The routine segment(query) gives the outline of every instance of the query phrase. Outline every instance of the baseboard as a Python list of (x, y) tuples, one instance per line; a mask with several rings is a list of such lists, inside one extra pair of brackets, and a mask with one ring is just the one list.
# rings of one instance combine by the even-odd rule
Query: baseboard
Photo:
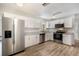
[(24, 48), (24, 50), (17, 52), (13, 54), (7, 56), (12, 56), (22, 52), (26, 50)]

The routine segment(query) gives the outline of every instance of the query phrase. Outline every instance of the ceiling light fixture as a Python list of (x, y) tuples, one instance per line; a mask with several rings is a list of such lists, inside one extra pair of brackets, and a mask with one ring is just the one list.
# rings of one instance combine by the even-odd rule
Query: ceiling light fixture
[(44, 3), (41, 5), (45, 6), (49, 5), (49, 3)]
[(16, 3), (16, 5), (22, 7), (23, 5), (23, 3)]

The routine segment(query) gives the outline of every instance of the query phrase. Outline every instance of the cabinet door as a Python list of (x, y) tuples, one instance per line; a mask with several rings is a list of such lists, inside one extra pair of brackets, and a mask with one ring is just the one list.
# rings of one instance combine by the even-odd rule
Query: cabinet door
[(27, 40), (28, 42), (28, 38), (26, 34), (25, 39), (25, 48), (26, 48), (28, 44)]
[(46, 28), (49, 28), (49, 22), (46, 22)]
[(48, 36), (46, 32), (45, 39), (46, 42), (48, 40)]
[(29, 46), (32, 46), (33, 44), (33, 39), (32, 35), (29, 35)]
[(30, 46), (30, 39), (29, 35), (26, 35), (25, 38), (25, 48)]
[(32, 35), (31, 38), (31, 45), (35, 45), (36, 43), (36, 35)]
[(49, 34), (47, 32), (45, 35), (45, 41), (51, 40), (49, 38)]
[(36, 43), (38, 44), (40, 40), (39, 38), (39, 34), (37, 35), (36, 36)]
[(72, 18), (68, 18), (66, 19), (65, 20), (65, 27), (68, 28), (72, 28), (73, 20)]
[(73, 36), (74, 35), (63, 35), (63, 43), (68, 45), (72, 45), (73, 43), (73, 39), (74, 41)]
[(39, 40), (39, 39), (38, 35), (32, 35), (32, 45), (38, 44)]
[(46, 33), (45, 36), (45, 41), (52, 40), (53, 40), (53, 33)]
[(48, 23), (50, 24), (50, 28), (53, 28), (53, 23), (52, 22)]
[(50, 33), (50, 38), (49, 36), (50, 40), (53, 40), (53, 33)]

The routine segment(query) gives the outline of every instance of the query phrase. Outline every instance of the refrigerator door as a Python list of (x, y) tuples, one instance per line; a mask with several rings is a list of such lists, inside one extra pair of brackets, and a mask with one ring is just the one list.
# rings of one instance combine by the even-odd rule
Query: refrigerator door
[(24, 21), (22, 20), (15, 19), (14, 22), (14, 40), (15, 38), (14, 45), (14, 53), (20, 52), (20, 51), (24, 50), (24, 46), (25, 48), (24, 43)]
[(3, 17), (2, 22), (2, 30), (3, 28), (2, 33), (3, 37), (2, 42), (2, 55), (9, 55), (13, 54), (13, 20), (12, 19), (7, 17)]
[(2, 36), (2, 16), (0, 16), (0, 36)]

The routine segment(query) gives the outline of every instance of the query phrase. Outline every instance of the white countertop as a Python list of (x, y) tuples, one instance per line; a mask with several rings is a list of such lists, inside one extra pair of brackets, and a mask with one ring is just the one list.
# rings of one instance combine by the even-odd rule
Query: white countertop
[(64, 33), (64, 35), (74, 35), (74, 33)]

